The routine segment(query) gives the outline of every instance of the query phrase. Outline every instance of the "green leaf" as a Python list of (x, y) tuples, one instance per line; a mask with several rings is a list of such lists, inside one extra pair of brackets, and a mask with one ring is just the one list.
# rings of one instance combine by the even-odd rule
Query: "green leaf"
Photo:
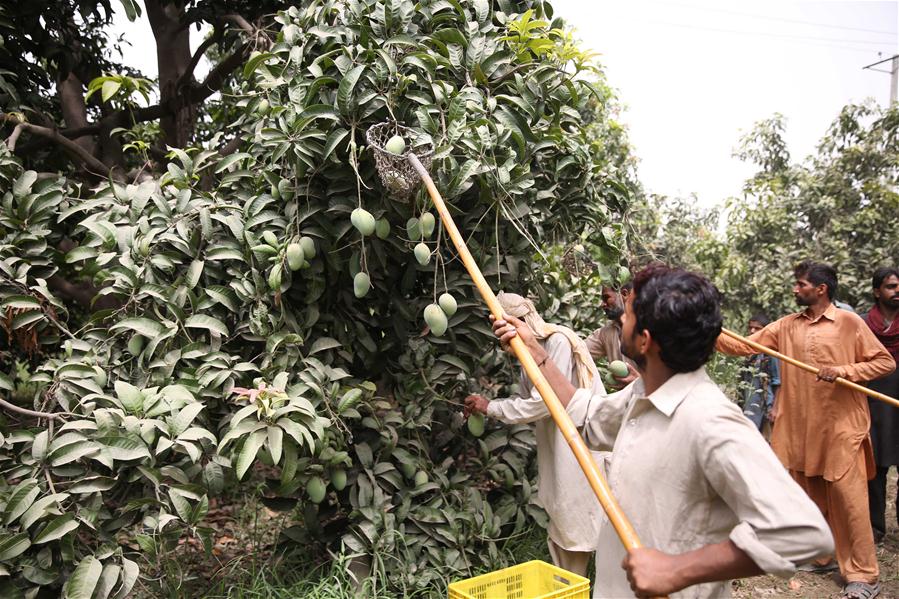
[(122, 568), (115, 564), (105, 564), (92, 599), (107, 599), (118, 581)]
[(197, 259), (192, 262), (185, 277), (185, 282), (188, 289), (193, 289), (197, 284), (203, 271), (204, 263), (202, 260)]
[(120, 587), (112, 599), (124, 599), (130, 595), (132, 589), (136, 583), (139, 575), (139, 568), (136, 563), (126, 558), (122, 558), (122, 582)]
[(107, 80), (102, 84), (101, 93), (102, 100), (106, 102), (110, 99), (117, 93), (121, 86), (121, 82), (116, 80)]
[(312, 344), (308, 355), (313, 355), (322, 351), (339, 347), (341, 347), (341, 343), (335, 339), (328, 337), (320, 337)]
[(66, 445), (51, 453), (49, 457), (51, 466), (56, 467), (64, 465), (85, 457), (92, 455), (98, 452), (99, 448), (95, 443), (88, 441), (80, 441)]
[(67, 581), (63, 588), (63, 595), (64, 599), (91, 599), (102, 573), (102, 565), (100, 561), (93, 556), (90, 555), (83, 558)]
[(7, 502), (3, 520), (4, 524), (9, 525), (25, 512), (34, 502), (40, 492), (36, 479), (27, 479), (22, 481), (16, 486)]
[(267, 429), (267, 434), (268, 442), (267, 446), (273, 461), (276, 465), (281, 461), (283, 435), (283, 431), (281, 428), (274, 426), (269, 426)]
[(0, 389), (4, 389), (12, 392), (15, 388), (13, 381), (6, 375), (0, 372)]
[(162, 324), (149, 318), (137, 317), (132, 318), (126, 318), (118, 322), (114, 325), (110, 327), (110, 331), (122, 330), (123, 329), (132, 330), (146, 337), (151, 339), (159, 335), (163, 332), (164, 328)]
[(0, 305), (0, 309), (14, 308), (21, 309), (39, 309), (41, 306), (40, 302), (35, 298), (31, 296), (17, 295), (13, 295), (7, 297)]
[(246, 63), (243, 72), (243, 78), (248, 79), (253, 72), (265, 61), (274, 56), (272, 53), (267, 52), (263, 52), (252, 58)]
[(240, 481), (254, 461), (259, 450), (261, 448), (267, 437), (266, 431), (261, 430), (257, 430), (246, 439), (242, 447), (235, 466), (235, 474)]
[(216, 173), (220, 173), (228, 169), (232, 165), (242, 160), (250, 159), (254, 162), (256, 161), (251, 154), (244, 152), (239, 152), (237, 153), (231, 154), (220, 160), (216, 169), (215, 170)]
[(36, 545), (56, 540), (75, 530), (80, 526), (79, 522), (75, 520), (75, 514), (69, 513), (53, 519), (49, 524), (40, 531), (32, 542)]
[(15, 316), (12, 321), (12, 331), (29, 325), (35, 322), (43, 319), (44, 315), (43, 311), (39, 310), (31, 310), (31, 311), (20, 313)]
[(119, 380), (114, 383), (114, 387), (116, 395), (123, 406), (126, 410), (134, 414), (138, 413), (142, 410), (145, 398), (144, 393), (129, 383)]
[(33, 185), (37, 180), (37, 173), (32, 170), (26, 170), (17, 178), (12, 187), (13, 195), (17, 197), (20, 197), (30, 193)]
[(141, 14), (141, 9), (139, 4), (134, 0), (120, 0), (129, 21), (134, 22)]
[(325, 161), (330, 157), (333, 152), (340, 143), (349, 133), (346, 129), (338, 128), (330, 133), (325, 144), (322, 155), (322, 160)]
[(15, 534), (0, 534), (0, 561), (7, 561), (22, 554), (31, 546), (31, 542), (27, 533), (24, 532)]
[(349, 115), (355, 103), (353, 97), (353, 93), (359, 79), (365, 69), (365, 65), (359, 65), (350, 70), (341, 80), (338, 87), (337, 100), (337, 105), (342, 114)]
[(180, 519), (186, 523), (191, 523), (191, 517), (192, 509), (189, 501), (176, 489), (170, 489), (168, 493), (171, 502)]
[(69, 497), (69, 493), (60, 493), (46, 496), (39, 499), (23, 514), (19, 520), (19, 524), (23, 530), (30, 528), (30, 526), (46, 515), (50, 506), (61, 502)]
[(178, 415), (174, 419), (172, 423), (173, 432), (174, 436), (177, 436), (184, 432), (188, 428), (199, 413), (204, 409), (204, 405), (198, 401), (187, 405), (179, 411)]
[(206, 329), (213, 333), (226, 337), (229, 333), (228, 329), (225, 324), (216, 318), (205, 315), (194, 315), (187, 318), (184, 322), (184, 326), (187, 328), (197, 328)]

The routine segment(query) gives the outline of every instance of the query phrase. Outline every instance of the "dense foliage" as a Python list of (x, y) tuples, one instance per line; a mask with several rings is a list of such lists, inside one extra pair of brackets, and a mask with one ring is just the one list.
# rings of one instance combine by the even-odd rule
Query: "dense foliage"
[[(284, 542), (341, 551), (372, 572), (367, 584), (418, 589), (501, 561), (496, 542), (545, 516), (533, 502), (533, 437), (527, 427), (494, 428), (478, 439), (467, 433), (457, 404), (478, 378), (506, 368), (494, 348), (483, 308), (439, 225), (432, 231), (421, 224), (429, 210), (424, 193), (404, 202), (384, 192), (363, 134), (374, 123), (395, 120), (417, 130), (436, 148), (432, 173), (493, 287), (535, 293), (552, 280), (534, 274), (554, 246), (585, 240), (606, 277), (616, 276), (625, 234), (619, 225), (632, 166), (601, 74), (543, 2), (359, 0), (292, 6), (259, 29), (271, 35), (228, 83), (207, 144), (168, 151), (168, 159), (113, 178), (65, 177), (28, 169), (4, 147), (0, 149), (0, 388), (12, 407), (0, 412), (0, 595), (33, 597), (38, 588), (62, 589), (67, 597), (124, 597), (140, 575), (189, 537), (210, 546), (209, 501), (243, 481), (253, 481), (272, 508), (293, 510), (297, 523), (284, 531)], [(459, 303), (444, 336), (431, 334), (422, 319), (422, 309), (446, 291)], [(364, 235), (350, 223), (350, 213), (361, 206), (379, 220), (377, 235)], [(412, 247), (423, 242), (431, 253), (425, 265), (414, 258)], [(222, 137), (237, 139), (233, 153), (220, 153)], [(353, 288), (359, 272), (369, 275), (370, 289)]]

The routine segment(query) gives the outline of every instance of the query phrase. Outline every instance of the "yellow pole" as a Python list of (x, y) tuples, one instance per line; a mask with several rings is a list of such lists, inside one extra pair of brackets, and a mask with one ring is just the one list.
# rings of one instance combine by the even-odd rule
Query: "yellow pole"
[[(741, 342), (756, 350), (781, 360), (787, 363), (817, 375), (819, 371), (819, 369), (771, 349), (765, 346), (750, 340), (726, 328), (722, 328), (722, 332), (736, 340)], [(865, 394), (871, 397), (885, 402), (895, 407), (899, 407), (899, 400), (870, 389), (864, 386), (840, 377), (834, 379), (836, 383)]]
[[(625, 548), (630, 550), (642, 547), (636, 532), (612, 494), (607, 483), (567, 413), (520, 337), (515, 336), (510, 345), (524, 368), (529, 378), (541, 395), (553, 419), (571, 448), (586, 477)], [(444, 202), (427, 171), (416, 157), (411, 154), (407, 157), (424, 182), (450, 238), (458, 251), (462, 261), (491, 312), (498, 319), (502, 318), (503, 310), (467, 247)]]

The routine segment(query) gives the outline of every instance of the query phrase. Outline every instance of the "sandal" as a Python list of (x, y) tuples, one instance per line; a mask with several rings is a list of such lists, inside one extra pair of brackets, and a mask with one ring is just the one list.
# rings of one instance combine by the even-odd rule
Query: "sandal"
[(844, 588), (841, 595), (841, 599), (872, 599), (880, 594), (881, 586), (878, 581), (872, 584), (868, 584), (863, 582), (855, 581), (847, 584)]
[(797, 571), (819, 574), (823, 574), (838, 570), (839, 566), (837, 562), (832, 560), (824, 564), (819, 564), (815, 562), (810, 562), (806, 564), (803, 564), (797, 567)]

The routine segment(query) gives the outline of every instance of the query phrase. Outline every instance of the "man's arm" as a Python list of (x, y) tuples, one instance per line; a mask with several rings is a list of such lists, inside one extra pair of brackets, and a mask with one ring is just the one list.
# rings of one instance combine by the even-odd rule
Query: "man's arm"
[(865, 382), (878, 379), (888, 375), (896, 369), (896, 362), (870, 329), (862, 320), (857, 328), (856, 341), (856, 362), (851, 364), (840, 367), (842, 377), (854, 382)]
[(678, 555), (669, 555), (651, 548), (642, 548), (630, 551), (622, 563), (632, 589), (638, 598), (648, 598), (664, 596), (696, 584), (756, 576), (765, 572), (742, 550), (731, 539)]
[(549, 354), (541, 347), (526, 324), (515, 317), (504, 315), (504, 319), (494, 320), (493, 325), (494, 334), (499, 338), (501, 345), (505, 351), (511, 352), (510, 342), (516, 335), (520, 337), (536, 362), (541, 372), (547, 380), (563, 407), (567, 406), (577, 388), (569, 380), (567, 374), (561, 372), (554, 362), (549, 358)]
[[(548, 417), (550, 412), (537, 389), (531, 385), (522, 371), (521, 384), (523, 389), (530, 388), (530, 393), (523, 396), (495, 400), (488, 403), (486, 409), (486, 415), (508, 424), (530, 423)], [(571, 369), (572, 355), (571, 345), (566, 337), (560, 334), (553, 334), (545, 341), (545, 348), (548, 355), (548, 362), (554, 363), (560, 371), (570, 373)]]
[(602, 328), (594, 330), (586, 339), (585, 343), (591, 356), (592, 356), (594, 360), (606, 357), (605, 345), (602, 341)]
[[(759, 353), (757, 350), (721, 332), (717, 340), (715, 348), (720, 352), (728, 355), (739, 356), (745, 356)], [(782, 319), (769, 324), (761, 330), (745, 338), (774, 350), (778, 351), (778, 339), (782, 324)]]

